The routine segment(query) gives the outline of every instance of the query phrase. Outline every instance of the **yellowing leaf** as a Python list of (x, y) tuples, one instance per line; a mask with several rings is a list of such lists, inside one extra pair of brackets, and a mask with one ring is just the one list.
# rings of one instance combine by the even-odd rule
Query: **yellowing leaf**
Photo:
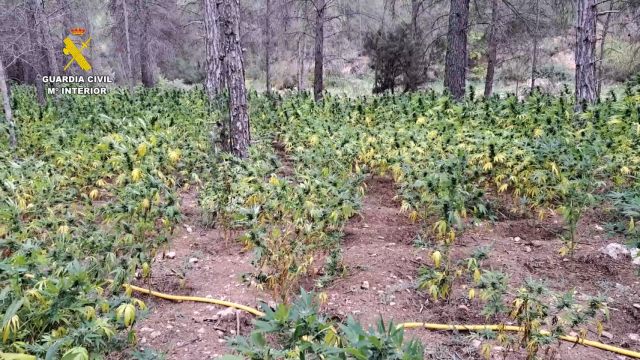
[(138, 154), (139, 158), (142, 158), (147, 152), (147, 147), (146, 143), (141, 143), (138, 147)]
[(140, 180), (142, 173), (140, 169), (138, 168), (136, 168), (132, 170), (131, 175), (134, 182), (138, 182)]
[(432, 253), (432, 258), (435, 264), (435, 267), (439, 267), (442, 255), (441, 254), (439, 251), (434, 251), (433, 255)]

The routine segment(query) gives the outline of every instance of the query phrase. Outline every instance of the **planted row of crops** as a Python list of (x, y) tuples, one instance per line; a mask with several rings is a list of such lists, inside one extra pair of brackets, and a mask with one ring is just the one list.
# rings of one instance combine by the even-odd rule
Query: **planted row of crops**
[[(253, 280), (285, 300), (292, 295), (299, 277), (305, 275), (321, 250), (333, 250), (326, 266), (338, 272), (340, 234), (343, 226), (357, 211), (366, 187), (363, 181), (367, 172), (390, 176), (397, 182), (403, 210), (411, 220), (424, 222), (429, 235), (438, 243), (434, 267), (422, 270), (421, 286), (436, 298), (450, 296), (455, 279), (470, 271), (477, 279), (482, 256), (475, 257), (464, 270), (451, 262), (449, 251), (466, 225), (465, 217), (495, 219), (495, 208), (509, 199), (511, 210), (543, 217), (551, 210), (561, 210), (569, 224), (575, 225), (586, 208), (607, 202), (629, 218), (639, 215), (635, 175), (639, 170), (640, 88), (629, 88), (574, 116), (572, 98), (566, 93), (557, 96), (535, 93), (522, 102), (514, 97), (466, 100), (460, 104), (432, 92), (356, 99), (327, 96), (322, 104), (316, 104), (305, 93), (272, 99), (254, 95), (250, 100), (253, 138), (250, 161), (241, 161), (214, 151), (211, 132), (221, 112), (210, 114), (203, 93), (142, 89), (133, 99), (119, 89), (106, 96), (63, 98), (43, 108), (36, 104), (34, 91), (19, 87), (12, 93), (20, 143), (14, 153), (2, 142), (0, 225), (0, 312), (3, 338), (0, 352), (26, 352), (48, 358), (82, 359), (126, 346), (122, 340), (136, 341), (131, 326), (143, 304), (118, 287), (137, 274), (149, 278), (156, 253), (169, 241), (182, 217), (179, 204), (181, 191), (198, 188), (204, 224), (242, 231), (239, 240), (256, 254)], [(577, 249), (572, 232), (558, 248), (570, 257)], [(635, 226), (619, 228), (635, 239)]]

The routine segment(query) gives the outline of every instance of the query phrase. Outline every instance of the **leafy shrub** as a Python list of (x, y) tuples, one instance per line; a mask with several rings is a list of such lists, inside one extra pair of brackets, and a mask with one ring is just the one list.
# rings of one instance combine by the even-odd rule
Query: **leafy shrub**
[(382, 360), (417, 360), (423, 358), (423, 347), (416, 339), (404, 344), (404, 329), (391, 323), (386, 326), (380, 317), (376, 329), (365, 330), (349, 316), (345, 324), (335, 323), (321, 314), (313, 293), (307, 293), (302, 288), (300, 297), (290, 305), (279, 304), (275, 311), (263, 304), (264, 317), (254, 320), (255, 329), (249, 337), (237, 336), (230, 339), (230, 343), (235, 352), (252, 359), (340, 359), (353, 358), (363, 360), (373, 359)]

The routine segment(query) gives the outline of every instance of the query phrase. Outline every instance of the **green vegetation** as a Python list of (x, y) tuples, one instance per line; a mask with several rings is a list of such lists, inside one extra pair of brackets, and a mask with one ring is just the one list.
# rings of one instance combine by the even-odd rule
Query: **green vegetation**
[[(0, 146), (0, 287), (0, 319), (3, 337), (0, 352), (35, 354), (42, 358), (88, 359), (137, 341), (131, 328), (145, 306), (119, 285), (138, 275), (146, 278), (153, 270), (153, 262), (181, 222), (180, 192), (198, 187), (204, 222), (230, 230), (242, 230), (239, 240), (255, 252), (254, 280), (287, 302), (293, 297), (299, 278), (307, 273), (315, 255), (332, 252), (333, 274), (341, 274), (339, 242), (345, 222), (358, 211), (367, 173), (391, 177), (396, 182), (403, 210), (411, 220), (425, 224), (422, 238), (435, 240), (434, 267), (423, 269), (424, 281), (432, 295), (446, 298), (467, 271), (479, 287), (482, 283), (477, 275), (487, 251), (481, 251), (463, 263), (454, 264), (449, 253), (457, 238), (475, 220), (496, 220), (498, 207), (541, 217), (561, 208), (570, 229), (565, 243), (558, 239), (558, 249), (570, 256), (580, 249), (574, 228), (582, 213), (594, 204), (609, 203), (613, 211), (612, 228), (626, 232), (637, 246), (638, 182), (635, 176), (640, 170), (640, 88), (629, 87), (576, 115), (570, 91), (554, 96), (535, 92), (521, 102), (515, 96), (483, 98), (467, 97), (460, 103), (432, 92), (352, 99), (327, 95), (323, 103), (316, 103), (305, 93), (272, 98), (250, 95), (253, 140), (249, 160), (244, 161), (213, 151), (210, 132), (219, 114), (209, 115), (206, 97), (201, 91), (139, 90), (134, 99), (120, 89), (102, 97), (63, 97), (45, 107), (38, 106), (32, 88), (14, 87), (13, 98), (19, 145), (11, 152), (5, 135)], [(313, 336), (320, 334), (324, 342), (330, 327), (347, 344), (371, 341), (344, 356), (365, 358), (399, 348), (402, 336), (389, 325), (368, 333), (349, 323), (339, 329), (329, 322), (303, 320), (303, 314), (280, 316), (289, 310), (279, 308), (267, 321), (281, 321), (278, 335), (294, 336), (283, 329), (300, 321), (314, 325), (314, 329), (289, 339), (281, 348), (325, 351)], [(542, 304), (544, 293), (531, 287), (526, 293), (518, 292), (524, 304)], [(536, 328), (548, 317), (544, 312), (519, 322)], [(418, 350), (413, 343), (394, 357), (412, 359)], [(570, 329), (583, 323), (569, 316), (564, 324)], [(503, 302), (494, 292), (493, 309), (501, 309)], [(577, 317), (573, 303), (562, 308)], [(302, 336), (312, 336), (313, 344)]]

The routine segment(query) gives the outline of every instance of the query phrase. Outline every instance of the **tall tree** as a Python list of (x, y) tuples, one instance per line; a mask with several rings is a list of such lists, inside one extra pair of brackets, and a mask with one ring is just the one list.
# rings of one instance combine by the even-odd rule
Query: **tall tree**
[(263, 38), (264, 45), (265, 51), (265, 64), (266, 86), (266, 90), (267, 94), (271, 94), (271, 77), (270, 66), (271, 60), (270, 56), (271, 46), (271, 26), (270, 22), (271, 16), (271, 4), (270, 0), (265, 0), (266, 2), (265, 16), (264, 18), (265, 22)]
[(576, 67), (575, 82), (575, 91), (576, 109), (579, 110), (583, 101), (590, 103), (595, 103), (597, 97), (596, 78), (596, 24), (597, 12), (595, 0), (576, 0), (576, 7), (577, 11), (576, 22), (576, 40), (575, 63)]
[(314, 101), (321, 101), (323, 96), (322, 92), (323, 88), (324, 56), (324, 27), (326, 4), (325, 0), (316, 0), (315, 5), (316, 14), (315, 31), (315, 42), (314, 87)]
[(10, 138), (9, 141), (11, 147), (14, 148), (17, 146), (17, 141), (15, 133), (15, 128), (12, 116), (11, 102), (9, 92), (9, 87), (5, 70), (4, 66), (2, 62), (2, 58), (0, 56), (0, 91), (2, 94), (5, 116), (5, 121), (8, 125)]
[(499, 9), (499, 0), (491, 0), (491, 5), (492, 9), (491, 14), (491, 23), (490, 27), (487, 69), (485, 80), (484, 96), (487, 97), (491, 96), (493, 89), (494, 76), (497, 58), (497, 53), (498, 39), (500, 31), (498, 24), (500, 18)]
[(221, 37), (219, 25), (220, 16), (219, 1), (215, 0), (203, 0), (205, 32), (206, 64), (205, 87), (209, 95), (212, 99), (220, 92), (223, 87), (223, 72), (221, 58)]
[(533, 91), (535, 84), (536, 77), (537, 73), (537, 63), (538, 51), (539, 21), (540, 11), (539, 0), (536, 0), (535, 5), (536, 9), (535, 24), (535, 31), (533, 35), (533, 51), (531, 71), (531, 90)]
[(444, 86), (448, 89), (454, 98), (459, 100), (464, 96), (466, 83), (467, 49), (468, 19), (469, 21), (469, 0), (450, 0), (450, 7), (448, 35), (448, 43), (446, 55), (445, 72)]
[(150, 44), (151, 38), (149, 33), (150, 31), (150, 25), (151, 17), (149, 13), (150, 10), (148, 0), (138, 0), (138, 11), (140, 15), (141, 27), (141, 35), (139, 43), (140, 49), (140, 55), (141, 77), (143, 85), (148, 88), (154, 88), (155, 84), (152, 63), (152, 59), (150, 53)]
[(132, 97), (134, 93), (134, 83), (133, 68), (131, 50), (130, 32), (129, 21), (129, 13), (127, 5), (127, 0), (121, 0), (123, 10), (123, 14), (125, 26), (126, 51), (127, 55), (128, 76), (129, 90)]
[(56, 49), (54, 45), (51, 33), (49, 20), (47, 15), (45, 11), (45, 2), (46, 1), (42, 0), (41, 4), (42, 8), (37, 10), (38, 19), (40, 24), (40, 28), (43, 41), (46, 51), (49, 68), (49, 74), (52, 76), (58, 76), (60, 73), (60, 68), (59, 68), (56, 56)]
[(220, 32), (222, 36), (222, 54), (229, 99), (230, 141), (230, 150), (232, 154), (240, 158), (247, 158), (250, 139), (249, 119), (247, 101), (247, 93), (245, 85), (245, 74), (243, 60), (242, 48), (240, 42), (240, 27), (239, 0), (222, 0), (219, 23), (221, 25)]

